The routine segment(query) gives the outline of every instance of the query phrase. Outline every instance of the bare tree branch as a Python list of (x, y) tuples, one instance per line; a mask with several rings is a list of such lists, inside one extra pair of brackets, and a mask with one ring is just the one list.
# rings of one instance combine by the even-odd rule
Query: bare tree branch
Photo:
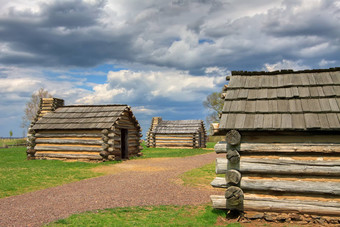
[(26, 104), (23, 117), (22, 116), (22, 120), (21, 127), (27, 129), (36, 116), (37, 113), (39, 109), (40, 99), (43, 98), (51, 98), (52, 96), (48, 91), (43, 89), (44, 88), (40, 88), (40, 89), (32, 94), (31, 98)]

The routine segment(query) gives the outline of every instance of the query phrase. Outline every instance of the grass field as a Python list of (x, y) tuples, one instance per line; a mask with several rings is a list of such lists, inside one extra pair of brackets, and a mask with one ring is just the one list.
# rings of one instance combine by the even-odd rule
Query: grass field
[(212, 148), (214, 147), (215, 143), (216, 142), (208, 142), (207, 144), (207, 148), (203, 149), (194, 149), (188, 148), (190, 149), (172, 148), (149, 148), (145, 146), (145, 143), (142, 144), (143, 148), (142, 152), (143, 154), (142, 158), (152, 158), (171, 157), (183, 157), (196, 155), (203, 154), (211, 152), (213, 152)]
[[(215, 226), (219, 218), (225, 217), (224, 211), (214, 210), (208, 205), (202, 205), (200, 206), (161, 206), (139, 207), (133, 207), (109, 209), (83, 213), (73, 215), (66, 219), (62, 219), (48, 225), (46, 226), (65, 226), (63, 225), (72, 226), (199, 226)], [(225, 225), (223, 226), (235, 227), (242, 226), (235, 222), (234, 224)]]
[[(13, 147), (11, 148), (0, 149), (0, 198), (21, 194), (28, 192), (73, 182), (102, 175), (105, 173), (96, 173), (90, 170), (100, 165), (111, 165), (118, 162), (91, 163), (81, 162), (64, 162), (56, 160), (26, 160), (26, 147)], [(177, 149), (155, 148), (146, 148), (143, 150), (144, 156), (141, 158), (170, 157), (182, 157), (212, 152), (211, 150), (201, 149)]]
[(73, 162), (64, 162), (56, 160), (26, 160), (26, 147), (12, 147), (14, 148), (0, 149), (0, 198), (21, 194), (28, 192), (72, 182), (78, 181), (84, 179), (98, 176), (103, 174), (91, 172), (91, 168), (101, 165), (104, 165), (108, 163), (95, 163)]
[(11, 146), (15, 146), (22, 145), (26, 143), (26, 139), (24, 138), (20, 139), (0, 139), (0, 147)]
[[(64, 162), (56, 160), (26, 160), (26, 147), (13, 147), (6, 149), (0, 149), (0, 198), (15, 195), (59, 185), (84, 179), (98, 176), (104, 174), (94, 173), (91, 169), (100, 165), (111, 165), (117, 162), (94, 163), (78, 162)], [(225, 215), (223, 211), (214, 210), (208, 205), (200, 206), (165, 206), (137, 207), (119, 208), (96, 211), (73, 215), (68, 218), (49, 224), (49, 226), (59, 226), (63, 225), (72, 226), (214, 226), (219, 219), (223, 219)], [(213, 152), (211, 149), (185, 149), (145, 148), (143, 158), (168, 157), (181, 157)], [(190, 171), (181, 176), (185, 184), (200, 187), (204, 184), (208, 185), (214, 176), (214, 165), (213, 163), (198, 169)], [(230, 226), (241, 226), (239, 223), (227, 225)], [(215, 143), (209, 143), (208, 146), (213, 147)]]

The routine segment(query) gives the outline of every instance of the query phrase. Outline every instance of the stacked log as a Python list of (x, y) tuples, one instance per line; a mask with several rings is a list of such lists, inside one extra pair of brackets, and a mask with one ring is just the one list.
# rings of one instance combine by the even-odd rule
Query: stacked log
[(39, 111), (37, 116), (37, 120), (38, 120), (44, 116), (46, 114), (57, 109), (59, 107), (64, 106), (64, 101), (63, 99), (53, 98), (42, 98), (40, 102), (40, 106)]
[(35, 155), (35, 159), (76, 159), (95, 160), (100, 161), (104, 159), (100, 154), (103, 150), (102, 144), (104, 143), (102, 138), (103, 134), (100, 130), (40, 130), (35, 133), (36, 140), (35, 141), (36, 143), (34, 148), (36, 152)]
[(26, 152), (27, 154), (27, 159), (30, 160), (35, 158), (35, 156), (36, 150), (34, 149), (36, 144), (36, 143), (35, 139), (36, 141), (35, 131), (33, 129), (29, 128), (28, 130), (27, 139), (27, 146), (28, 144)]
[(108, 160), (109, 153), (108, 148), (109, 150), (109, 136), (108, 138), (109, 131), (106, 129), (104, 129), (101, 131), (102, 135), (101, 137), (102, 141), (101, 140), (102, 151), (100, 152), (100, 156), (102, 156), (103, 160)]
[[(224, 172), (225, 176), (223, 180), (219, 178), (215, 179), (211, 184), (215, 187), (220, 187), (226, 188), (225, 196), (221, 198), (226, 202), (222, 205), (224, 209), (232, 210), (243, 211), (244, 207), (243, 206), (244, 194), (240, 186), (241, 179), (242, 177), (240, 172), (240, 160), (238, 150), (240, 146), (241, 136), (238, 131), (234, 130), (230, 130), (226, 135), (226, 139), (229, 148), (226, 157), (225, 161), (227, 165)], [(216, 150), (224, 150), (220, 144), (215, 145)], [(216, 201), (212, 197), (214, 209), (216, 207)], [(227, 144), (224, 143), (224, 146), (227, 146)], [(223, 181), (223, 185), (221, 182), (219, 181)]]
[[(274, 139), (269, 136), (265, 139), (260, 140), (261, 136), (255, 136), (249, 137), (243, 135), (241, 144), (234, 146), (230, 140), (216, 144), (215, 149), (216, 153), (227, 153), (227, 159), (217, 158), (216, 163), (216, 174), (226, 174), (226, 177), (216, 177), (212, 183), (212, 186), (222, 188), (228, 188), (232, 186), (239, 186), (244, 193), (244, 198), (243, 207), (245, 211), (253, 210), (267, 212), (290, 212), (323, 215), (329, 215), (340, 216), (340, 147), (338, 143), (325, 143), (327, 135), (313, 136), (299, 136), (283, 136)], [(213, 207), (219, 209), (230, 209), (228, 202), (228, 198), (221, 196), (211, 196), (213, 203)], [(334, 137), (335, 141), (339, 141), (339, 136), (331, 135), (327, 138)]]
[(195, 139), (194, 141), (195, 135), (193, 134), (158, 134), (154, 136), (154, 147), (186, 147), (191, 148), (195, 147)]

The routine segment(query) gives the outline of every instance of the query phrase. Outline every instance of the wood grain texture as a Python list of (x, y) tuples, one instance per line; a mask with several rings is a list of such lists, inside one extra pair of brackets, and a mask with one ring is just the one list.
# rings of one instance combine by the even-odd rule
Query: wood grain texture
[[(245, 195), (244, 204), (244, 212), (251, 211), (274, 212), (295, 213), (312, 214), (317, 215), (336, 216), (340, 216), (340, 202), (329, 202), (313, 200), (284, 199), (281, 200), (279, 199), (260, 197), (252, 197)], [(227, 205), (226, 197), (217, 195), (210, 196), (213, 204), (213, 208), (218, 209), (231, 209)]]
[[(242, 178), (240, 184), (242, 190), (247, 191), (262, 191), (270, 192), (268, 191), (279, 192), (285, 192), (301, 194), (307, 194), (328, 195), (333, 195), (340, 196), (340, 182), (324, 182), (323, 181), (321, 185), (320, 182), (306, 181), (298, 181), (280, 180), (276, 180), (248, 179)], [(223, 188), (227, 188), (226, 178), (221, 177), (217, 177), (210, 183), (214, 187)]]
[[(280, 175), (303, 176), (305, 175), (310, 176), (340, 176), (340, 157), (338, 161), (325, 161), (303, 160), (295, 160), (273, 159), (242, 158), (240, 162), (240, 166), (239, 168), (242, 174), (243, 173), (262, 174), (263, 175), (269, 174), (274, 175)], [(228, 160), (223, 158), (216, 158), (216, 174), (223, 174), (227, 173), (228, 169)]]

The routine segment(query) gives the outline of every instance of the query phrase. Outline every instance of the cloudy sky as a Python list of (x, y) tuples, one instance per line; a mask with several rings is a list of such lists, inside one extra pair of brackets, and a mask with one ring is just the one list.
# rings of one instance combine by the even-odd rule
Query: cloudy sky
[(144, 136), (148, 129), (152, 116), (161, 116), (167, 120), (186, 119), (204, 119), (208, 113), (202, 106), (202, 102), (209, 93), (220, 91), (225, 81), (225, 77), (233, 70), (261, 70), (327, 68), (340, 66), (340, 0), (147, 0), (117, 0), (111, 1), (97, 0), (45, 0), (41, 1), (13, 0), (0, 0), (0, 136), (9, 136), (9, 131), (13, 130), (15, 136), (23, 136), (23, 130), (20, 125), (25, 105), (32, 93), (43, 87), (56, 97), (65, 99), (66, 104), (110, 104), (121, 103), (130, 105), (142, 126)]

